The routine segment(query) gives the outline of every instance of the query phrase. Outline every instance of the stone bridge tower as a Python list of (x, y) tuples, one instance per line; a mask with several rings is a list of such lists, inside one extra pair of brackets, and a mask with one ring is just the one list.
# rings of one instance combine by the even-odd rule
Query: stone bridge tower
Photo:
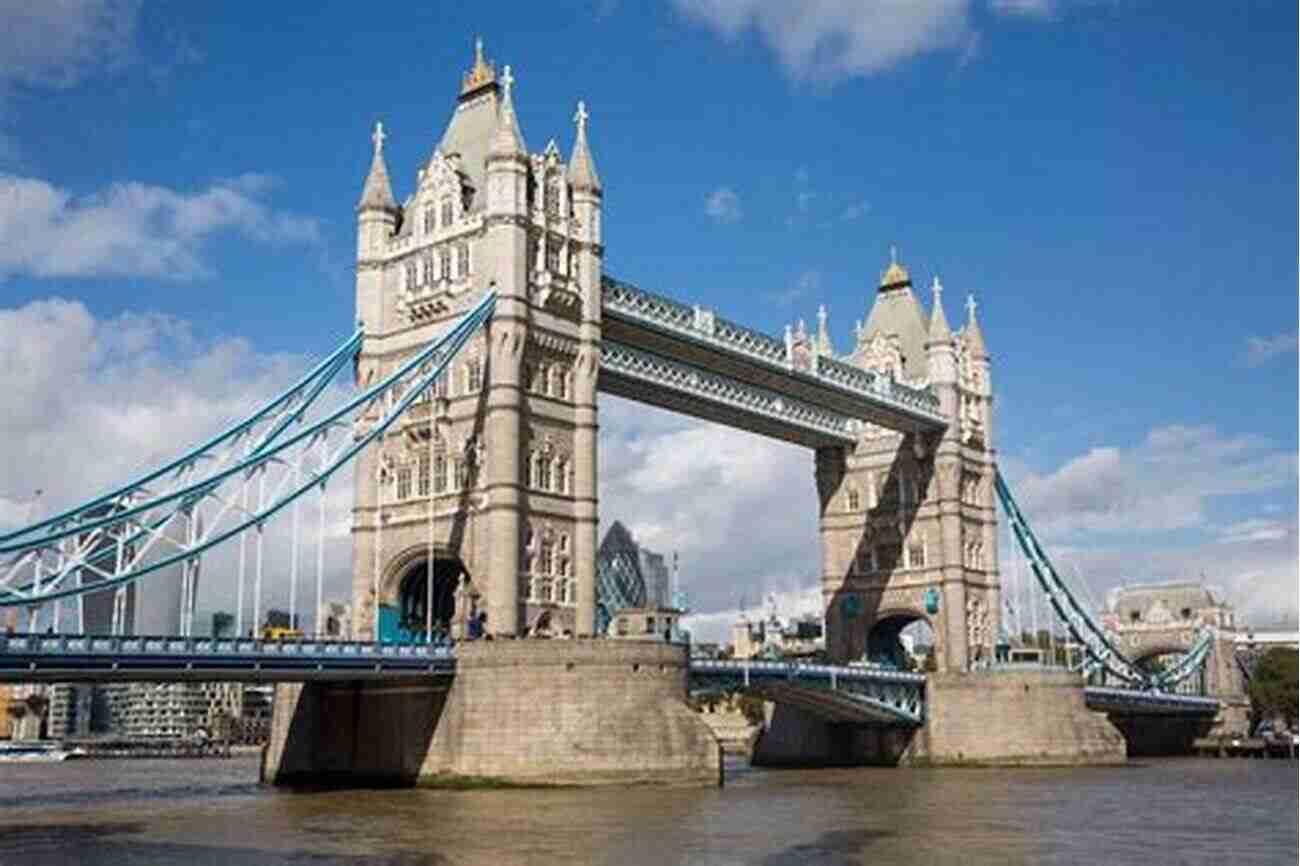
[(358, 207), (357, 314), (366, 334), (356, 373), (362, 386), (381, 377), (451, 326), (491, 290), (499, 297), (492, 322), (463, 349), (431, 397), (424, 397), (357, 461), (353, 521), (353, 596), (357, 638), (420, 636), (430, 621), (436, 629), (461, 629), (472, 612), (486, 612), (488, 632), (511, 636), (531, 627), (586, 636), (593, 632), (596, 531), (596, 385), (600, 342), (601, 187), (586, 137), (586, 107), (578, 103), (575, 143), (566, 165), (554, 140), (539, 153), (528, 152), (515, 114), (510, 66), (499, 76), (478, 43), (445, 132), (416, 173), (415, 188), (399, 206), (393, 195), (383, 153), (384, 131), (377, 125), (373, 160)]
[[(938, 670), (961, 672), (992, 658), (1000, 622), (1000, 588), (997, 567), (997, 529), (993, 485), (994, 463), (990, 361), (971, 297), (966, 324), (954, 335), (944, 313), (940, 280), (934, 279), (932, 313), (927, 317), (914, 293), (908, 271), (895, 260), (884, 271), (865, 325), (859, 324), (850, 362), (905, 383), (933, 386), (951, 423), (940, 437), (903, 434), (867, 425), (855, 448), (821, 448), (816, 455), (828, 651), (835, 660), (897, 658), (900, 630), (918, 619), (931, 624)], [(818, 344), (826, 349), (824, 317)]]

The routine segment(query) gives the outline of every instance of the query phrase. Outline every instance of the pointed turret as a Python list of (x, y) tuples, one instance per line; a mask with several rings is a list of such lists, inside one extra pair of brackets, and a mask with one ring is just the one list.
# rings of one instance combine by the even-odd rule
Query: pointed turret
[(968, 349), (975, 357), (987, 359), (988, 355), (983, 336), (976, 317), (976, 309), (977, 305), (974, 296), (970, 294), (967, 301), (968, 321), (965, 330)]
[(898, 260), (896, 247), (890, 246), (890, 264), (881, 276), (877, 293), (859, 338), (857, 352), (863, 351), (865, 343), (877, 337), (896, 338), (902, 354), (903, 372), (907, 379), (921, 379), (927, 375), (926, 347), (928, 324), (924, 310), (913, 292), (909, 271)]
[(374, 152), (371, 166), (363, 187), (363, 191), (357, 208), (359, 212), (369, 210), (377, 210), (397, 213), (398, 207), (393, 195), (385, 161), (383, 157), (383, 144), (386, 137), (383, 128), (382, 122), (377, 122), (372, 138), (374, 145)]
[(586, 190), (599, 192), (601, 187), (598, 175), (588, 145), (586, 133), (586, 125), (589, 115), (583, 101), (579, 101), (574, 119), (577, 126), (576, 140), (568, 168), (568, 180), (575, 190)]
[(951, 331), (945, 316), (942, 299), (943, 287), (937, 274), (932, 281), (933, 306), (928, 334), (928, 343), (935, 343), (949, 340), (951, 336)]
[(819, 305), (818, 314), (818, 332), (817, 345), (818, 353), (824, 355), (833, 355), (833, 346), (829, 335), (828, 326), (828, 314), (825, 305)]
[(502, 101), (498, 110), (497, 124), (493, 134), (488, 156), (492, 158), (509, 156), (516, 157), (526, 157), (527, 151), (518, 123), (512, 100), (512, 88), (514, 81), (511, 68), (508, 64), (504, 69), (501, 80), (502, 88)]

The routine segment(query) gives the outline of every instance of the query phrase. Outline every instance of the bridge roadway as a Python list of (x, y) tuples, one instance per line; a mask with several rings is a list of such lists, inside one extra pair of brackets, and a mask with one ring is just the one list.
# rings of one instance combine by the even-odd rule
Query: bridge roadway
[[(273, 641), (250, 638), (120, 637), (15, 634), (0, 636), (0, 682), (215, 681), (280, 682), (452, 679), (456, 669), (455, 651), (449, 647), (338, 641)], [(828, 721), (872, 726), (921, 726), (925, 718), (925, 676), (863, 667), (779, 662), (691, 659), (689, 690), (694, 693), (743, 690), (774, 701), (793, 704)], [(1212, 698), (1089, 686), (1084, 693), (1089, 709), (1119, 715), (1214, 716), (1220, 704)]]

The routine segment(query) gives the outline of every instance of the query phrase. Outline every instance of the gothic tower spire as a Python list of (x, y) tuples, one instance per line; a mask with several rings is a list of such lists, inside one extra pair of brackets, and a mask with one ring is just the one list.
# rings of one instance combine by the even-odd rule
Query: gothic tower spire
[(514, 79), (510, 65), (505, 65), (501, 80), (503, 95), (498, 112), (497, 125), (494, 131), (488, 157), (509, 156), (526, 156), (527, 150), (517, 121), (512, 98), (512, 90)]
[(362, 195), (358, 205), (358, 211), (375, 210), (396, 212), (398, 208), (393, 195), (385, 161), (383, 157), (383, 144), (386, 138), (382, 122), (377, 122), (372, 137), (374, 151), (371, 166), (363, 187)]
[(967, 302), (968, 318), (966, 333), (969, 349), (973, 355), (983, 358), (988, 357), (984, 339), (976, 317), (976, 309), (977, 305), (973, 294), (969, 294)]
[(576, 140), (568, 168), (568, 179), (575, 189), (584, 189), (599, 192), (601, 187), (598, 175), (588, 145), (586, 133), (586, 125), (589, 115), (583, 101), (579, 101), (574, 119), (577, 126)]

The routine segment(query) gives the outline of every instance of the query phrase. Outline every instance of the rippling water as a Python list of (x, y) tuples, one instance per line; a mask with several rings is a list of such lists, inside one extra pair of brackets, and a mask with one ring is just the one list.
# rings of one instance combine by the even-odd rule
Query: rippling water
[(622, 866), (681, 864), (1015, 864), (1273, 864), (1297, 863), (1297, 764), (1278, 760), (1169, 760), (1117, 768), (1061, 770), (890, 770), (762, 771), (731, 762), (725, 789), (402, 790), (292, 793), (256, 785), (256, 759), (169, 761), (88, 761), (0, 765), (0, 865), (89, 864), (233, 864), (455, 864), (592, 863)]

